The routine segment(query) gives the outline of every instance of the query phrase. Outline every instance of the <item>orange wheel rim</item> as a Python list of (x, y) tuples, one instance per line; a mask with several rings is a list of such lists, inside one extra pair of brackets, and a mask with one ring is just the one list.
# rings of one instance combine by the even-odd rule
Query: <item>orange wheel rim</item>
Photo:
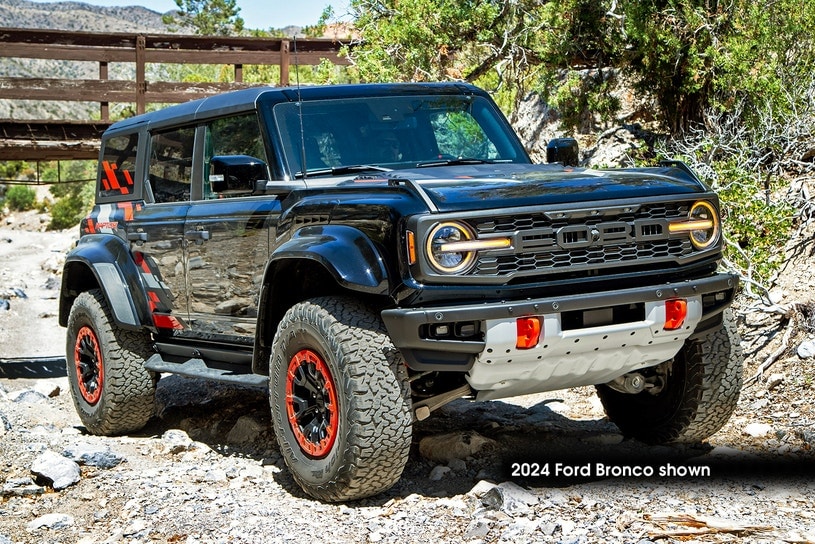
[(305, 349), (295, 354), (289, 362), (286, 383), (286, 407), (288, 419), (295, 438), (302, 451), (314, 458), (323, 458), (331, 451), (337, 435), (339, 423), (336, 389), (330, 372), (323, 358), (313, 350)]
[(74, 350), (74, 362), (79, 390), (84, 401), (91, 405), (97, 404), (101, 396), (104, 377), (104, 367), (99, 342), (95, 333), (89, 326), (83, 326), (78, 332)]

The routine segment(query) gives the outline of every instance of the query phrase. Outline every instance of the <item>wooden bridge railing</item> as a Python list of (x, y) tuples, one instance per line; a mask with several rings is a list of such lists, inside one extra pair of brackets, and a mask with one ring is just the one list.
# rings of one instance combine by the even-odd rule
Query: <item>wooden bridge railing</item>
[[(330, 39), (307, 39), (231, 37), (161, 34), (98, 33), (10, 28), (0, 28), (0, 57), (95, 62), (99, 65), (99, 76), (95, 79), (73, 79), (10, 77), (0, 77), (0, 99), (96, 102), (100, 103), (100, 120), (88, 120), (88, 124), (102, 129), (109, 123), (109, 103), (135, 103), (137, 113), (143, 113), (147, 103), (177, 103), (255, 85), (243, 82), (243, 65), (279, 66), (280, 80), (263, 84), (289, 85), (290, 65), (318, 65), (325, 59), (337, 65), (348, 65), (348, 60), (338, 55), (341, 43)], [(88, 146), (77, 142), (53, 145), (53, 135), (88, 134), (78, 129), (76, 120), (64, 123), (60, 120), (32, 121), (0, 119), (0, 160), (42, 160), (76, 158), (96, 158)], [(152, 63), (233, 65), (235, 82), (172, 82), (147, 80), (146, 65)], [(109, 63), (134, 63), (135, 80), (113, 80), (108, 78)], [(49, 143), (44, 146), (36, 144), (40, 141)]]

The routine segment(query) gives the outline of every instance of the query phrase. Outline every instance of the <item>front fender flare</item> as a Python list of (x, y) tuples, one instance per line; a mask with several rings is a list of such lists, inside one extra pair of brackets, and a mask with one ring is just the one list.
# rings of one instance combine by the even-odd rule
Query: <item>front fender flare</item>
[(117, 236), (106, 234), (83, 235), (78, 245), (67, 254), (63, 272), (59, 313), (59, 324), (66, 327), (72, 301), (80, 292), (96, 287), (100, 288), (107, 301), (117, 325), (125, 328), (138, 329), (151, 322), (146, 294), (139, 269), (133, 259), (127, 243)]
[(388, 273), (381, 253), (367, 235), (358, 229), (343, 225), (323, 225), (304, 228), (296, 232), (292, 238), (281, 245), (272, 254), (270, 264), (286, 259), (309, 259), (319, 262), (334, 278), (341, 287), (372, 294), (383, 295), (388, 294)]

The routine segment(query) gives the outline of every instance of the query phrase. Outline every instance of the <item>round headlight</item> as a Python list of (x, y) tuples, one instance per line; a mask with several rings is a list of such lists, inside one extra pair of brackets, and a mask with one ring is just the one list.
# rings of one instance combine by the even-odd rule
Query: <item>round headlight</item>
[(426, 246), (426, 254), (431, 265), (439, 272), (449, 274), (458, 273), (467, 269), (474, 261), (475, 253), (463, 244), (475, 238), (472, 232), (465, 224), (454, 222), (446, 222), (436, 225), (428, 234)]
[(699, 249), (705, 249), (718, 242), (720, 225), (718, 216), (712, 204), (705, 201), (697, 201), (691, 208), (689, 215), (689, 223), (696, 224), (700, 227), (690, 231), (690, 238), (693, 245)]

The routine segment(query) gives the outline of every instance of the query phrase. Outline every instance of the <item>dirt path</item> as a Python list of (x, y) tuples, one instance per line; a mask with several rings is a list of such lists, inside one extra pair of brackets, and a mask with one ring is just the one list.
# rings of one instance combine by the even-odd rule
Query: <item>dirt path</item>
[(5, 311), (0, 310), (0, 358), (64, 355), (64, 330), (59, 327), (57, 319), (59, 286), (64, 255), (78, 237), (78, 229), (53, 232), (41, 232), (45, 225), (40, 215), (34, 212), (15, 214), (12, 219), (0, 219), (0, 299), (7, 300), (9, 309)]

